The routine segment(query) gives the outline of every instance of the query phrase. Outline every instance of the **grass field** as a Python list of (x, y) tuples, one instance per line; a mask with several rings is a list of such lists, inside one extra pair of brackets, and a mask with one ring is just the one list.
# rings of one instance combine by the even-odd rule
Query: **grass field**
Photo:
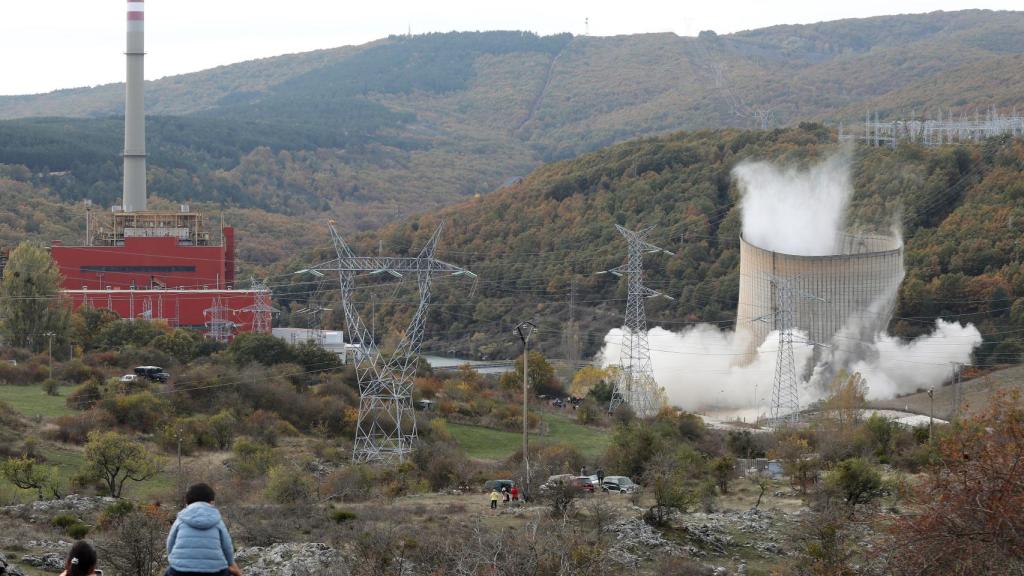
[(73, 412), (65, 406), (65, 395), (71, 388), (61, 388), (61, 396), (50, 396), (45, 393), (40, 386), (31, 385), (27, 386), (3, 385), (0, 388), (0, 400), (8, 403), (17, 411), (27, 417), (43, 416), (49, 418), (65, 415)]
[[(543, 436), (531, 432), (530, 439), (531, 444), (548, 444), (563, 443), (575, 446), (586, 458), (597, 458), (603, 453), (610, 441), (610, 431), (583, 426), (574, 422), (570, 417), (552, 414), (543, 414), (542, 418), (548, 425), (548, 434)], [(485, 460), (501, 460), (509, 457), (521, 448), (522, 437), (520, 433), (510, 432), (469, 425), (449, 423), (448, 428), (454, 438), (470, 457)]]

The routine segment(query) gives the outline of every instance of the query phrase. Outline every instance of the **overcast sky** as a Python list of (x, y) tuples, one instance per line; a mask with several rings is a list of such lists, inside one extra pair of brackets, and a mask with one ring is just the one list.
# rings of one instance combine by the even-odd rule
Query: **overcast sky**
[[(499, 3), (476, 0), (393, 1), (309, 0), (297, 2), (283, 0), (147, 0), (146, 5), (146, 79), (153, 79), (261, 57), (365, 42), (395, 33), (461, 30), (523, 29), (545, 34), (564, 32), (583, 34), (587, 17), (591, 36), (655, 32), (669, 32), (691, 36), (706, 28), (724, 33), (779, 24), (802, 23), (887, 14), (982, 8), (1008, 10), (1024, 8), (1022, 0), (860, 0), (853, 2), (822, 0), (724, 0), (710, 1), (654, 0), (602, 1), (516, 0)], [(0, 94), (21, 94), (122, 81), (125, 20), (125, 0), (0, 0)]]

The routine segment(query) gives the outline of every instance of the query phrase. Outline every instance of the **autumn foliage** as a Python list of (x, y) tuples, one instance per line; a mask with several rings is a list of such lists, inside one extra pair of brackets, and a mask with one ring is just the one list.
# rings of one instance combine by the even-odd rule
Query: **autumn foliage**
[(950, 575), (1019, 573), (1024, 557), (1024, 417), (1020, 393), (1009, 393), (1000, 393), (991, 403), (988, 411), (968, 421), (957, 424), (939, 446), (940, 457), (927, 480), (918, 487), (912, 498), (916, 513), (905, 516), (892, 525), (894, 537), (893, 569), (896, 574), (917, 575), (937, 574)]

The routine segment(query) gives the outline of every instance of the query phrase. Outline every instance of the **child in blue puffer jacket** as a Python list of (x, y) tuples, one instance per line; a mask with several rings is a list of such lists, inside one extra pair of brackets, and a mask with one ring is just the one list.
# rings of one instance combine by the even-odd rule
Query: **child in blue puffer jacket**
[(186, 507), (179, 512), (167, 539), (167, 552), (170, 566), (164, 576), (241, 576), (241, 572), (234, 560), (234, 553), (232, 540), (218, 510), (213, 504), (215, 494), (212, 488), (206, 484), (202, 483), (191, 486), (186, 493)]

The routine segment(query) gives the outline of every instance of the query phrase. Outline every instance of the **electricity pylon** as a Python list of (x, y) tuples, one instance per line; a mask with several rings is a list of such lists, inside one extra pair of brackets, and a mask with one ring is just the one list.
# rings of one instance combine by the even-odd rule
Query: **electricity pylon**
[(223, 304), (221, 299), (218, 295), (212, 301), (211, 307), (204, 310), (204, 316), (208, 317), (207, 323), (208, 331), (208, 336), (212, 339), (225, 344), (231, 339), (235, 323), (228, 319), (227, 316), (232, 310)]
[(249, 312), (252, 316), (251, 328), (253, 333), (268, 334), (272, 332), (272, 316), (280, 311), (272, 306), (271, 297), (271, 293), (266, 283), (258, 281), (251, 275), (250, 280), (251, 290), (255, 292), (254, 300), (254, 304), (241, 308), (238, 312)]
[(644, 253), (672, 253), (645, 241), (653, 226), (635, 232), (616, 224), (616, 228), (628, 242), (628, 259), (625, 265), (606, 271), (617, 276), (627, 275), (628, 295), (620, 354), (620, 369), (609, 406), (609, 412), (613, 413), (622, 403), (628, 404), (637, 416), (644, 417), (653, 415), (659, 410), (658, 387), (654, 378), (651, 364), (644, 301), (648, 298), (659, 296), (671, 298), (642, 284), (642, 259)]
[(771, 420), (775, 422), (788, 421), (792, 423), (798, 422), (800, 417), (799, 388), (800, 381), (797, 375), (793, 349), (795, 324), (795, 301), (797, 297), (822, 301), (823, 299), (798, 289), (794, 286), (797, 278), (785, 278), (769, 275), (770, 281), (775, 291), (776, 307), (774, 314), (774, 328), (778, 331), (779, 335), (776, 364), (769, 413)]
[[(412, 404), (412, 391), (416, 360), (422, 339), (431, 295), (431, 280), (434, 275), (441, 274), (475, 277), (472, 272), (433, 258), (444, 223), (440, 224), (417, 257), (356, 256), (337, 231), (332, 220), (329, 229), (338, 258), (301, 271), (322, 276), (324, 272), (335, 272), (339, 275), (341, 303), (350, 340), (359, 345), (355, 360), (355, 364), (360, 393), (360, 404), (352, 460), (360, 462), (402, 462), (413, 450), (417, 435), (415, 416)], [(387, 274), (397, 278), (410, 273), (418, 279), (419, 303), (399, 345), (386, 359), (377, 347), (372, 335), (363, 322), (353, 299), (356, 277), (360, 274)]]

